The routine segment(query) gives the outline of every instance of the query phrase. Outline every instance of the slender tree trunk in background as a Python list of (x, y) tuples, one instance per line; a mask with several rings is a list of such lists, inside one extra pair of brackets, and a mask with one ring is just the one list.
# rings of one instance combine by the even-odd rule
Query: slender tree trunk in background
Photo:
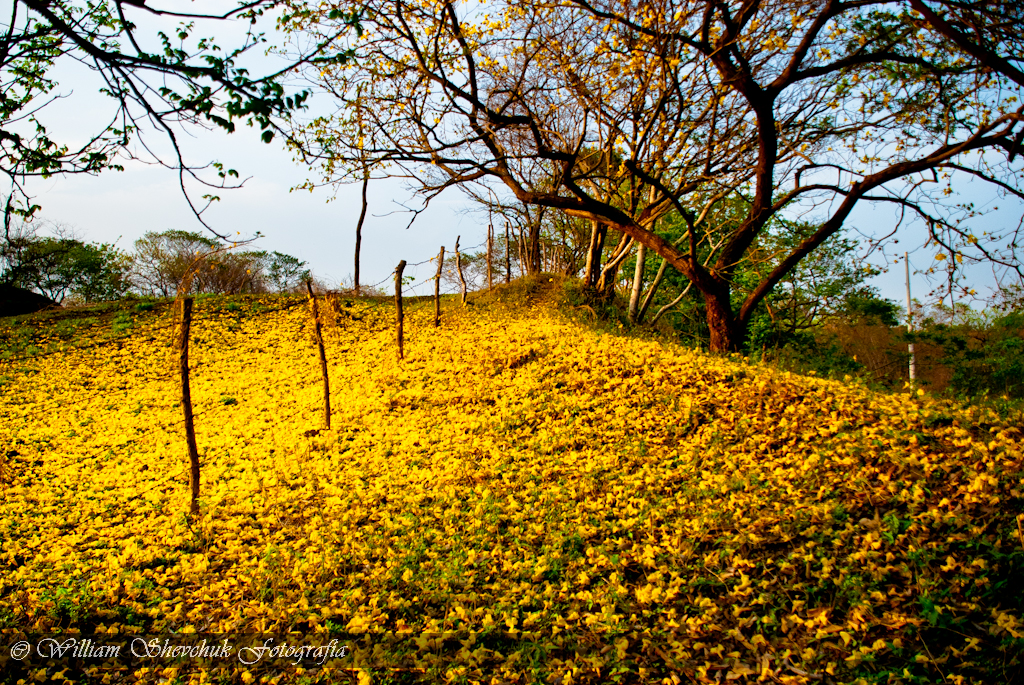
[(487, 246), (487, 284), (488, 290), (492, 289), (493, 285), (492, 269), (493, 243), (493, 227), (490, 223), (488, 227)]
[(564, 273), (567, 275), (571, 275), (569, 261), (569, 251), (567, 243), (567, 238), (565, 224), (563, 221), (560, 230), (559, 258), (558, 271), (560, 273)]
[(592, 288), (594, 281), (594, 255), (596, 250), (598, 235), (598, 222), (595, 220), (591, 220), (591, 234), (586, 256), (586, 261), (584, 269), (583, 280), (585, 288)]
[(461, 286), (461, 301), (462, 305), (465, 305), (467, 300), (467, 286), (462, 269), (461, 254), (459, 250), (459, 241), (461, 236), (457, 236), (457, 239), (455, 247), (456, 261), (456, 267)]
[(189, 474), (190, 494), (190, 516), (196, 516), (199, 512), (198, 501), (200, 490), (200, 466), (195, 433), (193, 410), (190, 392), (188, 352), (190, 329), (192, 314), (193, 298), (186, 297), (178, 300), (180, 328), (180, 332), (176, 346), (179, 352), (178, 359), (182, 407), (190, 469)]
[(619, 263), (617, 262), (610, 265), (603, 271), (596, 288), (599, 297), (604, 300), (609, 301), (614, 297), (615, 286), (619, 271)]
[[(911, 291), (909, 263), (908, 252), (905, 252), (906, 293), (907, 311), (907, 333), (913, 333), (913, 317)], [(911, 341), (908, 346), (909, 362), (909, 378), (912, 383), (916, 381), (916, 362), (915, 345)]]
[(642, 304), (637, 314), (637, 323), (642, 323), (657, 291), (663, 280), (667, 269), (668, 261), (663, 258), (656, 276), (649, 288), (645, 296)]
[(435, 328), (439, 327), (440, 313), (440, 280), (442, 272), (445, 249), (442, 245), (438, 257), (438, 265), (435, 280), (435, 291), (434, 295), (435, 311), (435, 315), (434, 324)]
[(624, 233), (607, 264), (602, 268), (596, 287), (600, 297), (606, 300), (611, 300), (614, 295), (615, 286), (620, 266), (627, 256), (632, 243), (632, 238)]
[(323, 339), (321, 322), (316, 298), (311, 285), (311, 281), (307, 280), (306, 283), (309, 300), (311, 304), (314, 321), (314, 331), (317, 344), (323, 384), (323, 425), (324, 429), (330, 429), (331, 425), (330, 390), (328, 370)]
[(591, 289), (596, 286), (600, 270), (600, 263), (603, 250), (605, 237), (607, 232), (606, 226), (596, 221), (591, 221), (592, 227), (591, 238), (587, 254), (587, 259), (585, 273), (585, 286)]
[(790, 280), (793, 304), (792, 308), (791, 327), (790, 333), (794, 334), (797, 329), (799, 321), (798, 316), (799, 315), (797, 303), (797, 291), (796, 289), (797, 285), (795, 280)]
[(628, 234), (623, 233), (619, 242), (613, 250), (609, 259), (603, 268), (607, 270), (611, 267), (619, 265), (625, 258), (628, 254), (628, 250), (631, 248), (633, 240)]
[(692, 281), (687, 284), (685, 289), (671, 302), (660, 308), (651, 320), (651, 324), (652, 326), (667, 312), (674, 307), (679, 304), (688, 293), (693, 285)]
[(509, 224), (506, 220), (505, 225), (505, 283), (508, 284), (511, 280), (511, 252), (509, 238), (510, 240), (509, 229)]
[(354, 257), (354, 291), (356, 296), (360, 296), (360, 264), (361, 234), (367, 210), (367, 190), (369, 178), (369, 173), (364, 171), (361, 199), (361, 212), (357, 223), (356, 230), (355, 248)]
[(525, 231), (521, 228), (517, 239), (518, 255), (520, 270), (520, 277), (523, 277), (527, 273), (526, 268), (525, 245)]
[(631, 323), (638, 323), (638, 316), (640, 305), (640, 297), (642, 289), (646, 254), (646, 248), (642, 243), (638, 245), (636, 257), (636, 264), (628, 310), (628, 317)]
[[(360, 275), (360, 265), (361, 235), (367, 209), (367, 188), (370, 175), (366, 160), (365, 151), (361, 150), (361, 157), (363, 164), (363, 180), (361, 192), (361, 212), (357, 222), (354, 258), (354, 292), (357, 297), (361, 294)], [(362, 83), (356, 89), (355, 112), (358, 125), (358, 138), (360, 146), (362, 146), (364, 121), (362, 108), (363, 102), (361, 95)]]
[[(642, 323), (648, 305), (663, 276), (667, 261), (663, 259), (655, 280), (652, 284), (647, 295), (642, 304), (640, 302), (640, 297), (642, 293), (643, 279), (645, 273), (646, 247), (642, 243), (638, 245), (636, 260), (636, 268), (629, 306), (629, 320), (634, 324)], [(648, 203), (653, 204), (656, 197), (656, 187), (650, 186)], [(656, 230), (657, 226), (656, 220), (652, 230)]]
[(530, 225), (527, 247), (527, 260), (528, 258), (527, 271), (530, 274), (539, 274), (542, 269), (541, 244), (541, 221), (539, 215), (537, 220)]
[(396, 332), (398, 356), (399, 361), (404, 360), (404, 316), (402, 294), (402, 284), (403, 272), (406, 265), (406, 261), (402, 259), (396, 267), (395, 288), (396, 316)]

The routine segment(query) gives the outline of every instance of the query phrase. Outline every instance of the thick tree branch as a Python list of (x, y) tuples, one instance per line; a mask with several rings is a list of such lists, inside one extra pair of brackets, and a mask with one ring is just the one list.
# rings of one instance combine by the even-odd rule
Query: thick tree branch
[(985, 66), (1011, 79), (1019, 85), (1024, 87), (1024, 74), (1005, 59), (959, 31), (930, 9), (923, 0), (910, 0), (910, 6), (924, 17), (930, 26), (957, 45), (961, 49), (976, 59)]

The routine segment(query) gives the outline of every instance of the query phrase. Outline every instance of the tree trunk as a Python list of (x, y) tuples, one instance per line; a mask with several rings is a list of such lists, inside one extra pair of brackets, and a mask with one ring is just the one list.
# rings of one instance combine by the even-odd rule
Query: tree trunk
[(603, 271), (597, 285), (596, 289), (599, 297), (607, 302), (613, 299), (615, 291), (615, 284), (618, 277), (620, 262), (615, 262)]
[(596, 288), (600, 296), (606, 300), (611, 300), (614, 295), (615, 284), (618, 277), (619, 269), (627, 254), (633, 240), (628, 234), (623, 233), (620, 241), (613, 252), (609, 262), (601, 269), (600, 276), (597, 282)]
[(650, 323), (653, 326), (663, 315), (681, 302), (689, 292), (693, 286), (693, 282), (691, 280), (687, 285), (685, 289), (671, 302), (661, 307), (658, 311), (652, 318)]
[(637, 314), (637, 321), (642, 323), (651, 304), (664, 278), (667, 269), (668, 263), (667, 259), (662, 259), (660, 267), (654, 280), (651, 284), (646, 294)]
[(710, 351), (718, 353), (728, 353), (738, 351), (742, 340), (742, 328), (733, 313), (729, 295), (729, 288), (727, 284), (722, 284), (708, 292), (703, 292), (706, 308), (706, 320), (710, 333)]
[(600, 269), (601, 257), (603, 250), (605, 236), (607, 232), (607, 226), (596, 221), (591, 221), (592, 227), (590, 244), (588, 248), (584, 279), (584, 283), (587, 288), (595, 288)]
[(646, 247), (642, 244), (638, 244), (636, 259), (636, 265), (629, 304), (628, 313), (629, 321), (634, 324), (638, 322), (638, 318), (640, 299), (642, 288), (646, 254)]
[(536, 218), (531, 217), (528, 234), (525, 236), (526, 270), (526, 274), (539, 274), (542, 268), (541, 243), (541, 226), (543, 215), (543, 207), (539, 207)]

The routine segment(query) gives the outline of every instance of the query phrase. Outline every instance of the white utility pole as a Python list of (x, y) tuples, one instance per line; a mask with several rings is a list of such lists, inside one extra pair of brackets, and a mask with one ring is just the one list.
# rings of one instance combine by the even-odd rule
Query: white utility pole
[[(909, 260), (907, 251), (905, 254), (905, 263), (907, 302), (907, 329), (908, 333), (913, 333), (912, 314), (912, 306), (910, 280)], [(916, 362), (915, 347), (913, 341), (908, 345), (909, 357), (909, 377), (911, 382), (916, 381)]]

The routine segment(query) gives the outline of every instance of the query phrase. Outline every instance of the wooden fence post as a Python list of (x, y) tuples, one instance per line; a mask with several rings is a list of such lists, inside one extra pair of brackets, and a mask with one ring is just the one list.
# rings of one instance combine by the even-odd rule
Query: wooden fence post
[(459, 241), (461, 236), (457, 236), (455, 248), (457, 272), (461, 285), (461, 301), (464, 306), (466, 304), (467, 296), (467, 286), (462, 269), (461, 254), (459, 250)]
[(396, 327), (398, 350), (398, 360), (404, 359), (404, 352), (403, 348), (404, 338), (403, 331), (404, 317), (402, 297), (402, 278), (404, 269), (406, 265), (406, 260), (401, 260), (396, 268), (395, 287), (395, 298), (397, 314), (397, 320)]
[(323, 388), (323, 424), (325, 429), (330, 429), (331, 425), (330, 391), (328, 370), (322, 333), (322, 328), (316, 298), (311, 286), (311, 282), (307, 279), (306, 283), (309, 300), (311, 302), (313, 315), (315, 324), (315, 338), (317, 343), (322, 374)]
[(493, 227), (490, 223), (488, 226), (487, 247), (487, 276), (488, 290), (492, 289), (493, 285), (492, 274)]
[(506, 219), (505, 226), (505, 283), (508, 284), (511, 280), (511, 267), (509, 235), (509, 223)]
[(200, 466), (195, 434), (192, 402), (190, 392), (188, 351), (193, 300), (190, 296), (178, 299), (180, 331), (176, 344), (179, 353), (178, 362), (180, 379), (181, 399), (190, 467), (189, 478), (191, 496), (190, 507), (190, 515), (194, 516), (199, 514), (198, 500), (200, 489)]
[(442, 245), (440, 251), (438, 258), (438, 266), (435, 278), (435, 291), (434, 295), (435, 311), (435, 317), (434, 324), (435, 328), (439, 327), (440, 311), (440, 280), (442, 271), (445, 249)]

